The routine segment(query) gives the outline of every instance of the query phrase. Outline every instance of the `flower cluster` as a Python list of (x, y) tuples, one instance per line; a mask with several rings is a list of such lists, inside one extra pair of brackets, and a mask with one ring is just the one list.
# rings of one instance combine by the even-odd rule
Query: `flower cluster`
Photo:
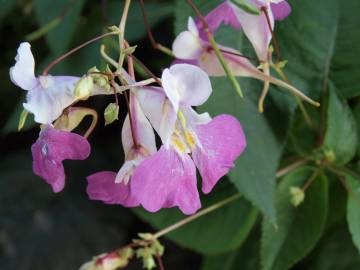
[[(235, 76), (250, 76), (264, 81), (266, 85), (273, 83), (298, 93), (294, 87), (269, 75), (269, 68), (271, 57), (270, 43), (274, 26), (274, 19), (284, 19), (290, 12), (290, 7), (286, 1), (251, 0), (252, 5), (259, 10), (259, 14), (252, 14), (227, 0), (208, 14), (205, 18), (207, 25), (200, 20), (189, 18), (187, 31), (180, 33), (173, 43), (172, 51), (178, 60), (170, 67), (163, 70), (161, 77), (140, 82), (136, 82), (131, 71), (127, 72), (122, 67), (122, 58), (127, 57), (130, 64), (132, 50), (124, 45), (118, 63), (105, 55), (105, 59), (117, 70), (109, 68), (102, 72), (93, 67), (82, 77), (43, 75), (35, 77), (34, 72), (35, 62), (28, 43), (21, 43), (17, 53), (15, 65), (10, 69), (10, 77), (14, 84), (27, 91), (25, 110), (33, 114), (35, 121), (42, 125), (39, 137), (32, 147), (34, 173), (43, 178), (52, 188), (54, 192), (60, 192), (65, 186), (65, 175), (62, 161), (66, 159), (79, 160), (86, 159), (90, 153), (90, 146), (87, 139), (93, 127), (83, 137), (73, 132), (86, 115), (91, 115), (96, 123), (97, 114), (94, 110), (75, 106), (78, 101), (97, 95), (123, 94), (126, 98), (129, 110), (123, 124), (121, 137), (125, 157), (125, 161), (118, 171), (101, 171), (88, 176), (87, 192), (90, 198), (109, 204), (118, 204), (128, 207), (142, 206), (152, 213), (162, 208), (177, 207), (185, 214), (194, 214), (201, 206), (197, 184), (196, 168), (201, 176), (201, 188), (203, 193), (208, 194), (223, 176), (227, 174), (246, 147), (246, 141), (243, 129), (237, 119), (229, 115), (219, 115), (213, 118), (208, 113), (198, 114), (194, 108), (205, 103), (213, 92), (209, 76), (225, 76), (224, 70), (208, 37), (216, 31), (222, 23), (229, 25), (244, 32), (253, 46), (258, 59), (261, 64), (259, 69), (233, 48), (217, 45)], [(117, 118), (118, 104), (111, 104), (107, 113), (111, 117), (110, 122)], [(160, 146), (156, 146), (156, 133), (162, 141)], [(159, 85), (149, 85), (155, 81)], [(124, 37), (119, 37), (121, 43)]]

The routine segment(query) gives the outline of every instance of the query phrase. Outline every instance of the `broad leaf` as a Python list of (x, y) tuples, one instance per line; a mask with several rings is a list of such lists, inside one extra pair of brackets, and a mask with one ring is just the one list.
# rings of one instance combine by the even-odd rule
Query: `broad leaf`
[(51, 50), (53, 54), (58, 55), (62, 54), (68, 49), (74, 33), (80, 18), (82, 8), (86, 0), (69, 1), (71, 0), (63, 1), (56, 1), (38, 0), (34, 0), (34, 4), (36, 16), (40, 27), (45, 25), (57, 18), (60, 18), (61, 20), (60, 24), (46, 34), (46, 39)]
[(360, 183), (359, 179), (355, 179), (349, 176), (348, 176), (346, 180), (347, 180), (347, 185), (349, 189), (347, 207), (347, 220), (350, 232), (352, 236), (352, 239), (355, 245), (359, 251), (360, 253)]
[(335, 158), (334, 162), (338, 164), (345, 164), (352, 159), (356, 151), (357, 141), (357, 136), (356, 123), (353, 115), (351, 110), (347, 104), (338, 97), (334, 89), (330, 86), (329, 93), (326, 126), (326, 133), (323, 146), (325, 152), (333, 152)]
[(278, 188), (277, 194), (278, 228), (276, 228), (265, 219), (263, 223), (263, 232), (261, 244), (261, 262), (263, 270), (284, 270), (288, 269), (305, 256), (315, 245), (320, 238), (326, 223), (328, 207), (328, 185), (326, 177), (322, 175), (316, 177), (307, 190), (305, 200), (301, 205), (296, 208), (290, 203), (290, 197), (289, 190), (291, 186), (297, 186), (302, 187), (309, 178), (313, 171), (308, 168), (301, 168), (287, 175), (281, 182)]
[(292, 8), (292, 12), (289, 17), (276, 25), (276, 33), (280, 46), (283, 58), (289, 60), (290, 65), (287, 66), (285, 71), (290, 74), (293, 82), (302, 81), (306, 79), (309, 91), (316, 97), (327, 88), (329, 83), (333, 83), (336, 89), (340, 95), (346, 98), (357, 96), (360, 94), (360, 88), (358, 82), (358, 75), (360, 72), (360, 67), (357, 60), (360, 53), (360, 47), (354, 45), (360, 43), (360, 31), (357, 30), (360, 23), (360, 18), (357, 11), (360, 10), (360, 1), (356, 0), (320, 0), (314, 1), (312, 0), (290, 1)]
[[(213, 254), (225, 252), (237, 248), (245, 239), (256, 221), (257, 211), (245, 200), (241, 198), (233, 202), (193, 221), (166, 235), (178, 244), (204, 254)], [(159, 212), (154, 214), (139, 209), (135, 212), (158, 229), (162, 229), (186, 217), (180, 213), (177, 209), (164, 209)], [(204, 208), (220, 201), (236, 193), (235, 189), (225, 182), (220, 184), (211, 195), (202, 198), (202, 203)]]
[[(353, 110), (354, 117), (356, 122), (356, 127), (358, 138), (360, 135), (360, 102), (358, 102)], [(358, 143), (357, 146), (357, 155), (360, 155), (360, 143)]]

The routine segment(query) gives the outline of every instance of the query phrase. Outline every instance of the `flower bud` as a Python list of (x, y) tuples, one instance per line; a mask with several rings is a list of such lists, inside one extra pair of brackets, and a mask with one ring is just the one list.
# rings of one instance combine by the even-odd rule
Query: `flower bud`
[(305, 198), (305, 194), (303, 190), (304, 189), (302, 189), (298, 187), (293, 186), (291, 187), (290, 188), (291, 202), (295, 207), (299, 206), (303, 202)]
[(74, 93), (76, 98), (79, 99), (86, 100), (91, 94), (94, 86), (94, 82), (92, 77), (90, 76), (84, 76), (76, 83)]
[(115, 103), (110, 103), (106, 108), (104, 112), (105, 124), (106, 125), (110, 124), (116, 120), (118, 120), (119, 106)]

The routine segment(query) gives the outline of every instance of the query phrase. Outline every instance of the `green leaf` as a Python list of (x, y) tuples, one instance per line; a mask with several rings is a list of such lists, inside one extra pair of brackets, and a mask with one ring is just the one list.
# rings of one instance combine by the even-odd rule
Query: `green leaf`
[(34, 0), (34, 6), (35, 10), (36, 18), (40, 27), (46, 26), (50, 22), (59, 17), (62, 20), (59, 25), (52, 29), (46, 35), (46, 39), (49, 46), (53, 54), (57, 55), (61, 55), (67, 50), (68, 50), (77, 26), (77, 22), (79, 21), (82, 8), (85, 2), (85, 0), (70, 1), (72, 0), (60, 1)]
[[(353, 110), (353, 114), (355, 119), (357, 131), (357, 135), (360, 136), (360, 102), (358, 102)], [(357, 146), (357, 155), (360, 155), (360, 143), (358, 143)]]
[(347, 206), (347, 220), (350, 232), (351, 233), (353, 242), (359, 251), (360, 253), (360, 183), (359, 179), (355, 179), (349, 176), (346, 179), (349, 190)]
[(335, 159), (334, 162), (341, 165), (346, 163), (351, 160), (354, 155), (355, 155), (357, 143), (357, 136), (356, 123), (353, 115), (351, 110), (347, 104), (338, 97), (334, 89), (330, 87), (327, 115), (327, 119), (326, 123), (327, 125), (325, 137), (323, 147), (324, 151), (329, 153), (333, 153)]
[(234, 167), (229, 174), (229, 179), (245, 197), (253, 203), (272, 223), (276, 223), (275, 205), (274, 201), (275, 183), (275, 176), (284, 143), (291, 118), (292, 110), (285, 95), (278, 92), (273, 91), (267, 100), (266, 112), (262, 114), (258, 112), (257, 105), (258, 94), (256, 91), (261, 89), (261, 85), (253, 81), (247, 80), (242, 81), (245, 97), (242, 101), (232, 89), (226, 78), (212, 79), (213, 92), (209, 100), (199, 109), (203, 112), (207, 111), (213, 116), (221, 114), (230, 114), (236, 116), (241, 123), (245, 133), (247, 141), (247, 147), (244, 152), (237, 160)]
[(240, 8), (249, 13), (255, 15), (260, 15), (260, 9), (246, 0), (231, 0), (231, 2)]
[[(241, 198), (237, 200), (189, 223), (170, 233), (166, 236), (173, 240), (178, 244), (204, 254), (215, 254), (228, 251), (239, 247), (247, 236), (256, 221), (257, 212), (245, 199)], [(180, 213), (177, 209), (164, 209), (155, 214), (149, 213), (141, 209), (137, 209), (136, 212), (140, 217), (149, 222), (157, 228), (162, 229), (186, 217)], [(212, 194), (202, 198), (203, 209), (204, 208), (220, 201), (234, 194), (235, 190), (227, 183), (222, 182), (217, 186)]]
[[(360, 40), (360, 31), (357, 30), (360, 23), (360, 16), (357, 15), (360, 8), (360, 1), (356, 0), (319, 0), (315, 1), (311, 0), (304, 0), (300, 1), (292, 0), (290, 3), (292, 7), (292, 12), (288, 18), (281, 22), (277, 22), (276, 27), (276, 32), (283, 58), (289, 60), (289, 65), (285, 71), (292, 74), (292, 82), (306, 80), (308, 88), (312, 95), (317, 96), (327, 87), (329, 83), (333, 83), (336, 89), (341, 96), (348, 98), (360, 95), (360, 88), (358, 82), (358, 78), (360, 71), (360, 66), (358, 63), (358, 57), (360, 54), (360, 47), (353, 44), (359, 44)], [(326, 6), (326, 12), (323, 11)]]
[(10, 12), (15, 8), (17, 1), (15, 0), (0, 0), (0, 20), (2, 19)]
[(311, 169), (306, 167), (297, 170), (287, 175), (281, 182), (278, 188), (277, 195), (278, 223), (278, 228), (274, 228), (272, 224), (264, 219), (261, 246), (261, 262), (263, 270), (285, 270), (290, 268), (297, 262), (303, 258), (315, 245), (320, 238), (326, 223), (328, 208), (328, 183), (327, 178), (323, 175), (316, 177), (311, 185), (306, 191), (306, 196), (304, 202), (296, 208), (291, 205), (289, 190), (291, 186), (303, 186), (312, 173)]

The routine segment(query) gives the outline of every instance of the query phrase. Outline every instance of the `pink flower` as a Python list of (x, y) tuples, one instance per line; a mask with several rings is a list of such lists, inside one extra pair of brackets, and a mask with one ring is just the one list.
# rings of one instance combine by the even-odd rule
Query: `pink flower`
[(24, 108), (28, 111), (34, 114), (36, 123), (46, 124), (50, 124), (61, 115), (64, 109), (73, 103), (76, 99), (74, 92), (76, 82), (80, 79), (79, 77), (65, 76), (53, 76), (49, 75), (36, 77), (34, 76), (35, 62), (28, 42), (22, 42), (17, 50), (16, 63), (10, 70), (10, 77), (13, 83), (27, 91), (27, 102), (23, 104)]
[(84, 160), (90, 155), (90, 146), (87, 140), (83, 137), (74, 133), (54, 129), (50, 124), (43, 127), (37, 140), (31, 147), (33, 159), (33, 170), (35, 174), (43, 178), (52, 188), (54, 192), (59, 192), (64, 188), (65, 182), (65, 175), (62, 161), (67, 159), (76, 160)]
[(178, 64), (164, 70), (162, 77), (163, 88), (148, 87), (138, 91), (137, 95), (144, 112), (161, 138), (163, 145), (158, 152), (142, 161), (135, 170), (131, 182), (131, 188), (140, 204), (149, 211), (154, 212), (162, 208), (178, 206), (184, 214), (194, 214), (201, 206), (197, 187), (196, 168), (198, 168), (202, 177), (202, 189), (203, 193), (209, 193), (220, 178), (226, 174), (233, 166), (234, 160), (242, 153), (246, 146), (246, 141), (241, 125), (234, 117), (227, 115), (221, 115), (212, 119), (207, 113), (198, 115), (191, 107), (202, 105), (208, 98), (212, 91), (210, 81), (206, 73), (196, 66), (185, 64)]
[[(260, 15), (251, 14), (238, 7), (229, 0), (227, 0), (222, 4), (220, 5), (208, 14), (205, 18), (209, 24), (210, 31), (216, 31), (221, 24), (222, 23), (230, 25), (237, 29), (241, 28), (253, 46), (259, 59), (266, 62), (267, 61), (268, 49), (272, 36), (271, 32), (274, 28), (274, 19), (278, 20), (282, 20), (290, 14), (291, 8), (289, 4), (284, 0), (250, 0), (251, 4), (260, 9), (262, 8), (266, 9), (269, 19), (269, 23), (268, 23), (265, 15), (262, 11)], [(197, 25), (201, 26), (200, 21)], [(272, 26), (270, 31), (269, 24)]]
[(133, 196), (133, 192), (130, 183), (134, 170), (142, 161), (145, 158), (156, 152), (155, 137), (153, 130), (150, 124), (142, 111), (134, 94), (130, 92), (130, 115), (128, 114), (123, 125), (122, 134), (122, 142), (125, 155), (125, 162), (118, 173), (106, 171), (96, 173), (87, 177), (88, 184), (87, 188), (87, 192), (91, 200), (99, 200), (109, 204), (119, 204), (128, 207), (133, 207), (139, 205), (137, 199)]

